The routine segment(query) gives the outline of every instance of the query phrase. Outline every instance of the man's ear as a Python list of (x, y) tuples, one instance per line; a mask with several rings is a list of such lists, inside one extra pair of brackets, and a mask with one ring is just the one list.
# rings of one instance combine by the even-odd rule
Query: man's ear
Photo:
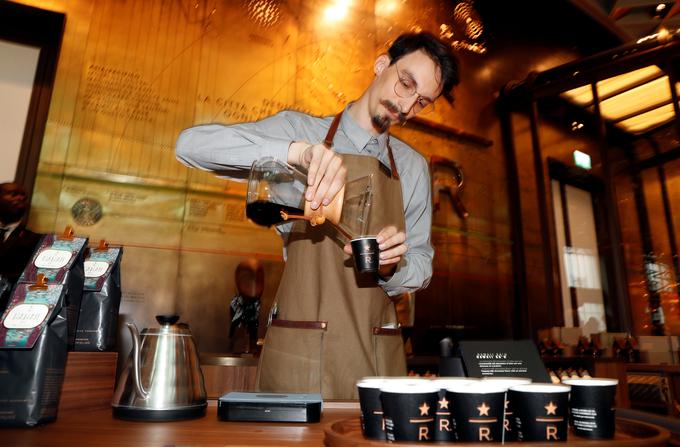
[(390, 59), (388, 55), (386, 54), (381, 54), (381, 55), (377, 57), (375, 62), (374, 65), (374, 72), (376, 76), (380, 76), (384, 70), (388, 68), (390, 64)]

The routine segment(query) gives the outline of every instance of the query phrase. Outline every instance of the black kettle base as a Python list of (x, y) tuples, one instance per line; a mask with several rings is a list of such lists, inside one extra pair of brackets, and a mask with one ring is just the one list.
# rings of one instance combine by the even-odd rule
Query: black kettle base
[(127, 407), (112, 406), (113, 416), (116, 418), (133, 421), (156, 421), (154, 422), (174, 421), (204, 417), (208, 403), (205, 404), (196, 406), (173, 409), (157, 410), (159, 409), (143, 409)]

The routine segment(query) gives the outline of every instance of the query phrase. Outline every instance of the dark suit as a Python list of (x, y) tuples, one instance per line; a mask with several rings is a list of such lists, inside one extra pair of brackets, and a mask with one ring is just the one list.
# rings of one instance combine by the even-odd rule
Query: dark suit
[[(20, 225), (9, 235), (5, 241), (0, 241), (0, 274), (10, 282), (10, 287), (16, 283), (25, 267), (30, 261), (33, 254), (42, 236), (31, 231)], [(4, 311), (8, 300), (9, 291), (0, 297), (0, 312)]]

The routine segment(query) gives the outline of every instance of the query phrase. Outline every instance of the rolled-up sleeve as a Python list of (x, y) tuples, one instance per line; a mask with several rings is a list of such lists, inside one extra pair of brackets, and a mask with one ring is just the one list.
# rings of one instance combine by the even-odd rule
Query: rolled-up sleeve
[(200, 125), (183, 130), (179, 135), (176, 145), (176, 156), (179, 161), (187, 166), (214, 172), (219, 176), (235, 179), (243, 179), (247, 178), (252, 162), (260, 158), (269, 156), (287, 162), (289, 144), (294, 140), (294, 129), (286, 111), (273, 116), (256, 122), (231, 125), (210, 124)]
[(432, 263), (434, 252), (431, 243), (431, 234), (432, 212), (430, 179), (426, 161), (419, 155), (418, 162), (411, 168), (414, 175), (402, 176), (402, 191), (405, 210), (406, 240), (408, 250), (402, 259), (394, 275), (386, 281), (380, 279), (379, 283), (388, 295), (393, 296), (403, 293), (416, 291), (426, 287), (429, 283), (432, 275)]

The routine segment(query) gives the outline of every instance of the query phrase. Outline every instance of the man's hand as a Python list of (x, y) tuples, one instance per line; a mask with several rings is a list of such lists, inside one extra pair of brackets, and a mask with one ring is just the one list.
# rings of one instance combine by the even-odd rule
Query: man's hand
[(289, 146), (288, 163), (302, 167), (308, 170), (308, 187), (304, 198), (311, 203), (311, 209), (317, 209), (321, 204), (325, 206), (329, 204), (346, 182), (347, 170), (340, 156), (332, 150), (321, 144), (311, 145), (305, 142), (294, 142)]
[[(379, 276), (386, 279), (392, 276), (403, 256), (407, 252), (408, 247), (405, 243), (406, 237), (404, 231), (398, 231), (395, 226), (389, 226), (382, 229), (377, 236), (377, 241), (379, 245), (380, 253), (380, 259)], [(352, 254), (351, 244), (346, 244), (343, 249), (346, 254)]]

